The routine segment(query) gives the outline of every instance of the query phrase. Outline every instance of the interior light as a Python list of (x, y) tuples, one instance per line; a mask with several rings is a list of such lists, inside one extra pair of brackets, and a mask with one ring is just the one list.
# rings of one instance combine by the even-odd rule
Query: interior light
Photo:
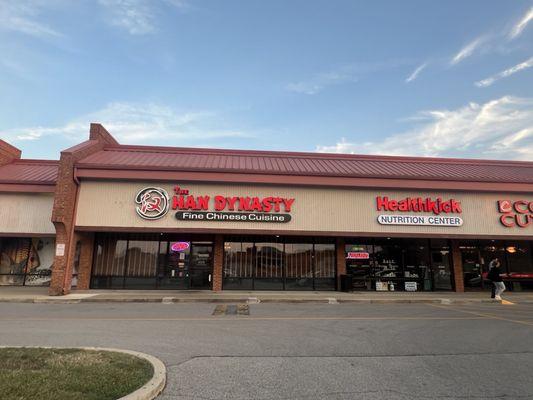
[(512, 253), (511, 254), (516, 252), (517, 250), (515, 246), (508, 246), (506, 249), (508, 253)]

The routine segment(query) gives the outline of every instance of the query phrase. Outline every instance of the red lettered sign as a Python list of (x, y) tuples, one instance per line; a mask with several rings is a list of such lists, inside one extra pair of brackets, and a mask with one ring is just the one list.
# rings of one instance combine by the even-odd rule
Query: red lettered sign
[(348, 252), (346, 258), (349, 259), (369, 259), (369, 253), (367, 252)]

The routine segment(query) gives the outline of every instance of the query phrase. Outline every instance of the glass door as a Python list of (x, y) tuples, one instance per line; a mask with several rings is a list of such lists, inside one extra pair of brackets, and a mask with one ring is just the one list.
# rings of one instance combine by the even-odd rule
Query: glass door
[(159, 268), (158, 279), (158, 287), (166, 289), (188, 289), (190, 285), (189, 263), (190, 259), (190, 242), (183, 242), (161, 242), (162, 248), (159, 250), (163, 253), (162, 264)]
[(160, 255), (160, 263), (158, 275), (158, 287), (164, 289), (194, 289), (198, 290), (211, 289), (212, 275), (213, 242), (170, 241), (168, 242), (161, 242)]
[(469, 244), (462, 244), (460, 248), (463, 270), (463, 276), (465, 289), (482, 289), (482, 274), (481, 259), (479, 250), (478, 246), (473, 245)]
[(212, 285), (212, 270), (213, 246), (212, 242), (192, 242), (188, 269), (189, 277), (190, 289), (205, 290), (211, 289)]
[(431, 265), (433, 286), (433, 290), (453, 290), (452, 282), (452, 278), (450, 256), (450, 249), (443, 249), (437, 250), (433, 249), (431, 252)]

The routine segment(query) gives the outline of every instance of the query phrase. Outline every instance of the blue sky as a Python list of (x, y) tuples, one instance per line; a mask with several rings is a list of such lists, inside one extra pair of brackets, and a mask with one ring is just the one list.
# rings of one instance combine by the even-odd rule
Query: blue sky
[(101, 122), (121, 143), (136, 144), (427, 156), (533, 160), (533, 1), (488, 0), (450, 1), (257, 0), (0, 0), (0, 137), (23, 150), (24, 158), (58, 158), (59, 151), (88, 138), (88, 122)]

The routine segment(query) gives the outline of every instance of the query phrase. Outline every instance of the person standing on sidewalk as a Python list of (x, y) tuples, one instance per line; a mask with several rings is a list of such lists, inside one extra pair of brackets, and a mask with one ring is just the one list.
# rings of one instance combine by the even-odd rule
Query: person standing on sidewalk
[(501, 295), (506, 289), (501, 276), (503, 272), (501, 268), (501, 263), (497, 258), (493, 260), (489, 264), (491, 267), (487, 276), (488, 279), (492, 281), (495, 289), (495, 297), (494, 295), (495, 300), (502, 300)]

